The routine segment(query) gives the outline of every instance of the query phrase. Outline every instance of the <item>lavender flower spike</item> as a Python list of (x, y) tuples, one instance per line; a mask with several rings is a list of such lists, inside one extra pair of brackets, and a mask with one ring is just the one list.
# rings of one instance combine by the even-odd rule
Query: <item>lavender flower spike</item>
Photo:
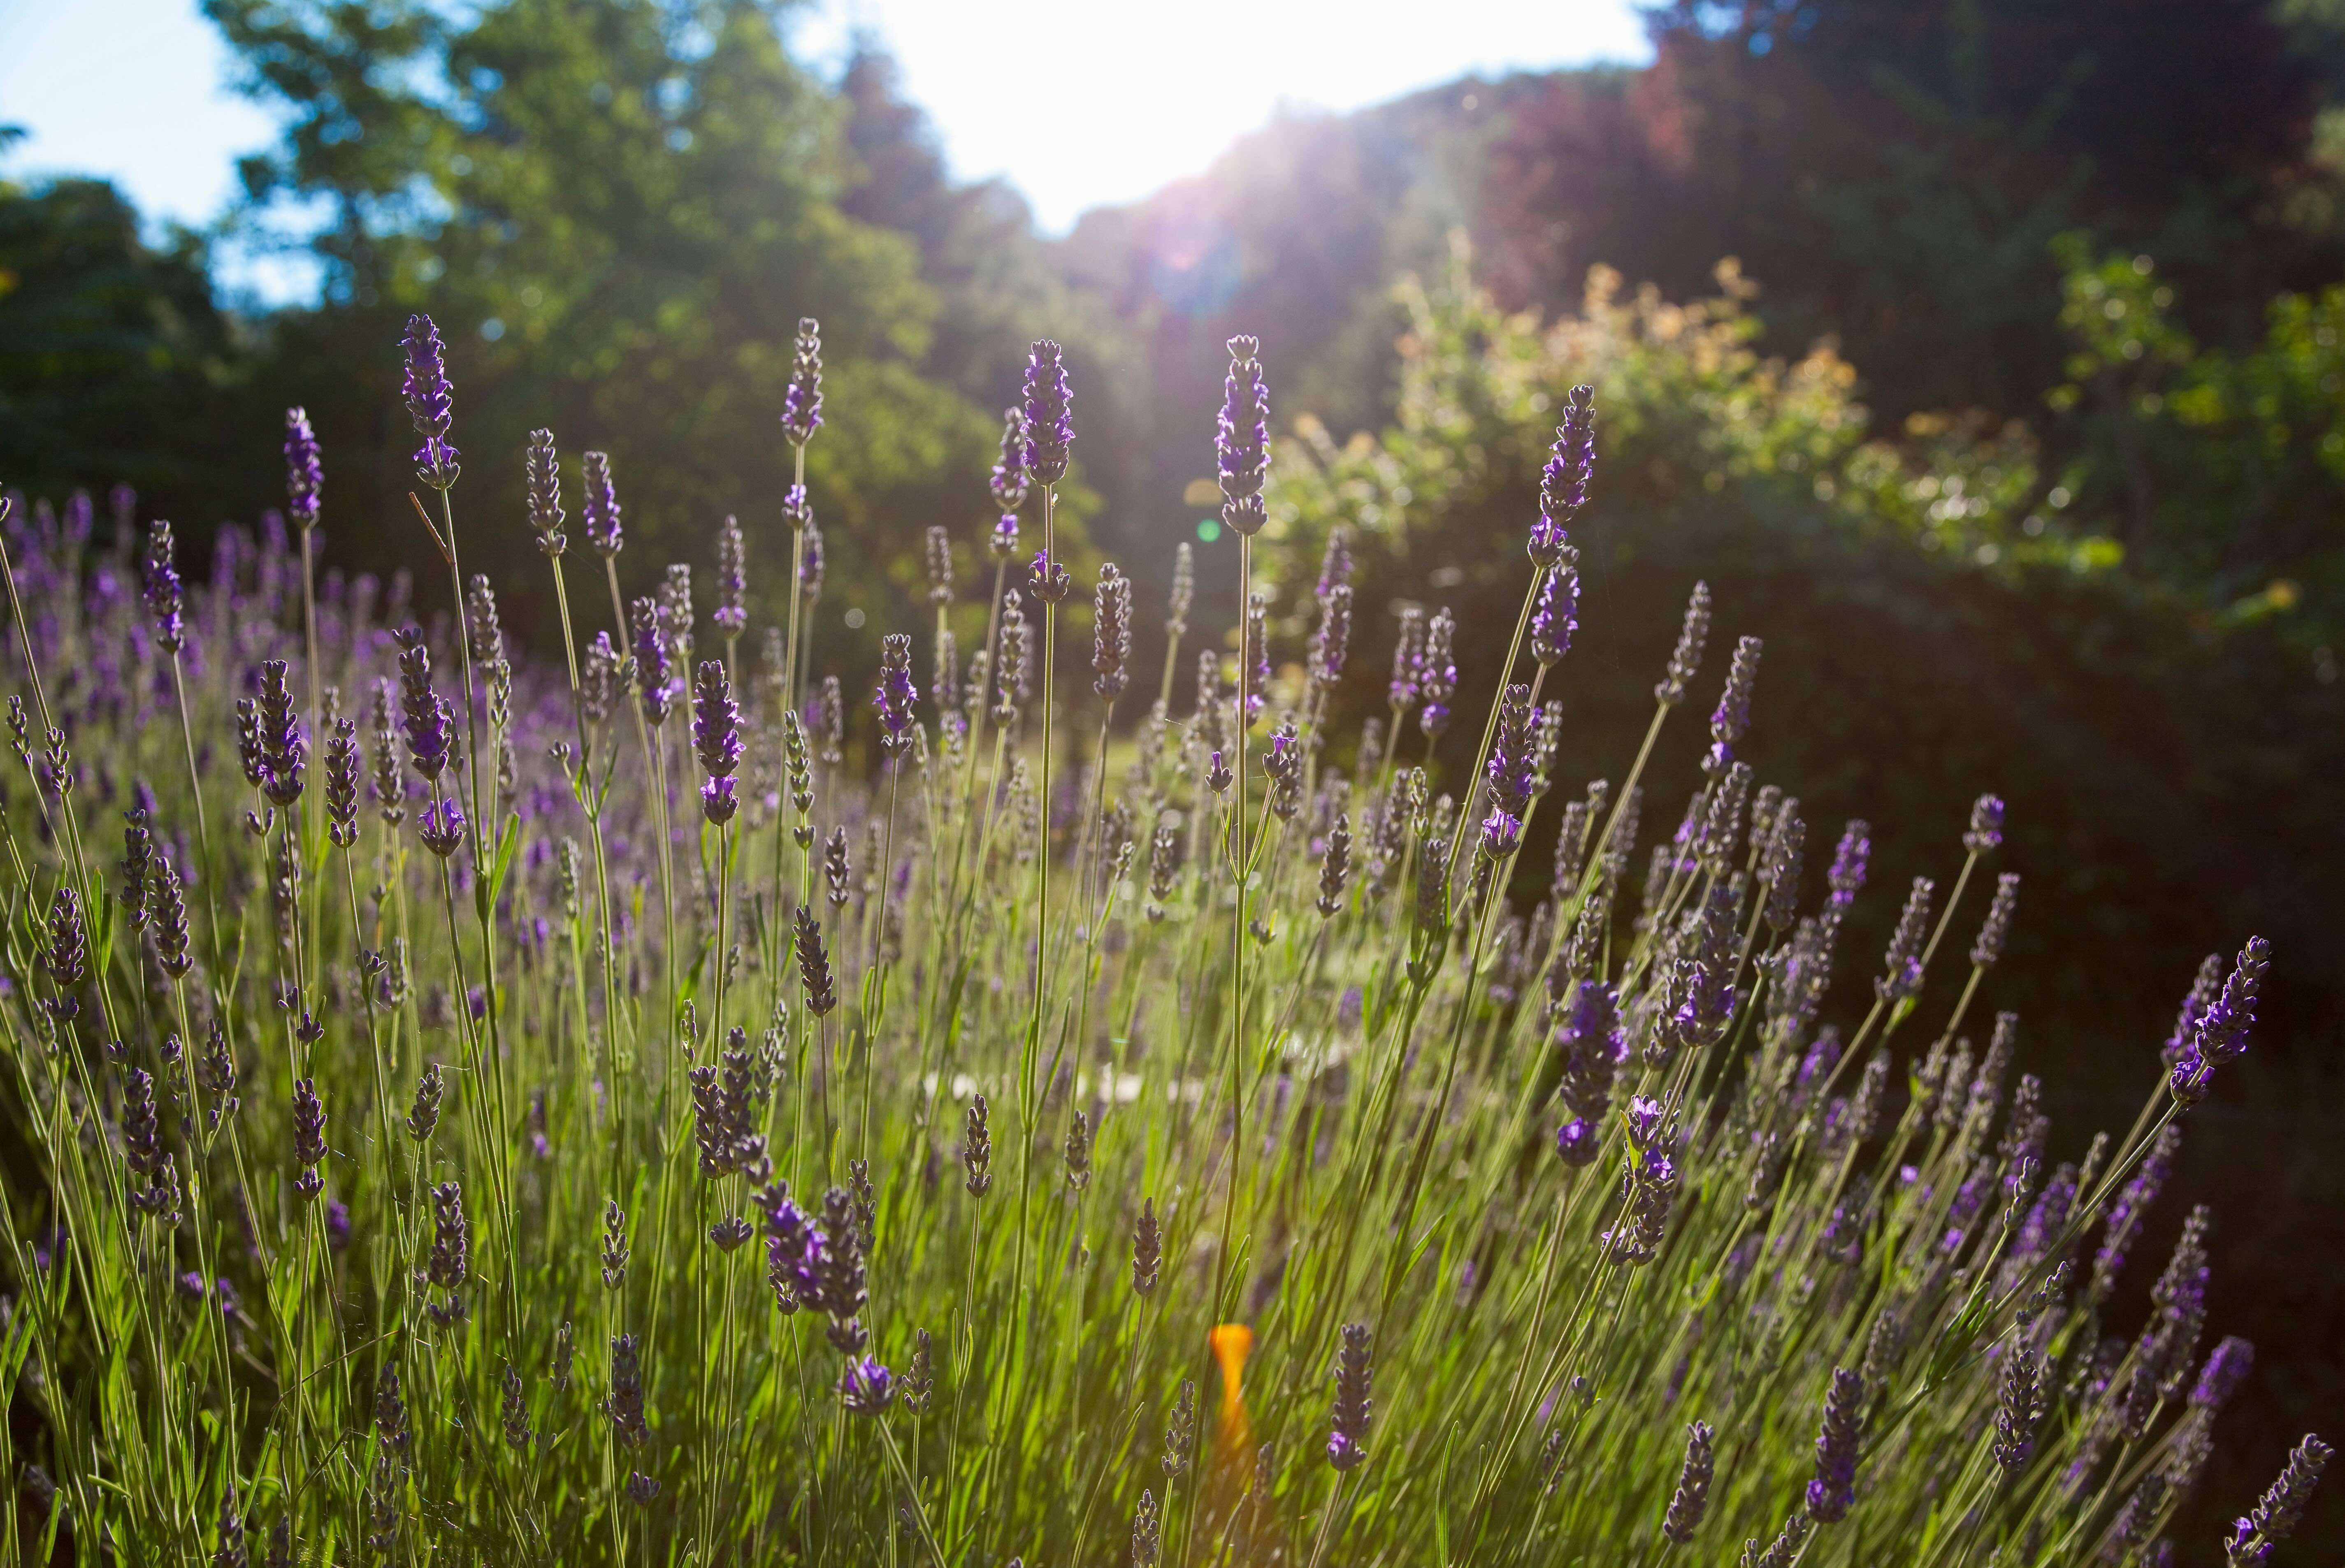
[(1659, 703), (1672, 706), (1683, 703), (1688, 686), (1698, 672), (1710, 626), (1712, 598), (1705, 582), (1698, 582), (1692, 590), (1684, 616), (1680, 634), (1668, 665), (1664, 681), (1657, 685), (1654, 693)]
[(2258, 936), (2248, 941), (2218, 995), (2198, 1017), (2194, 1036), (2173, 1067), (2168, 1087), (2175, 1098), (2187, 1106), (2203, 1098), (2216, 1066), (2244, 1054), (2254, 1024), (2260, 985), (2270, 963), (2270, 945)]
[(413, 456), (418, 479), (427, 486), (445, 491), (459, 478), (459, 450), (447, 440), (452, 424), (452, 391), (445, 369), (443, 343), (431, 317), (420, 313), (410, 317), (402, 344), (406, 359), (402, 398), (415, 429), (425, 440)]
[(1843, 1368), (1834, 1368), (1816, 1448), (1815, 1475), (1806, 1491), (1806, 1512), (1816, 1522), (1829, 1524), (1843, 1521), (1854, 1501), (1854, 1484), (1862, 1432), (1864, 1384), (1861, 1373)]
[(1264, 526), (1267, 516), (1261, 497), (1269, 462), (1267, 389), (1257, 356), (1260, 343), (1255, 338), (1241, 336), (1227, 340), (1231, 362), (1225, 379), (1225, 401), (1219, 417), (1216, 444), (1220, 487), (1223, 494), (1223, 522), (1243, 535), (1253, 536)]
[(745, 750), (740, 733), (741, 715), (724, 662), (711, 659), (700, 664), (695, 686), (693, 732), (695, 747), (707, 777), (700, 792), (706, 819), (717, 826), (728, 822), (737, 810), (736, 776)]
[(2222, 1340), (2207, 1359), (2188, 1401), (2191, 1407), (2211, 1411), (2219, 1409), (2235, 1392), (2251, 1371), (2255, 1356), (2252, 1342), (2232, 1335)]
[(1132, 645), (1132, 583), (1112, 561), (1101, 565), (1094, 597), (1094, 691), (1111, 703), (1126, 688)]
[[(1026, 497), (1030, 482), (1025, 456), (1027, 435), (1025, 416), (1018, 407), (1006, 409), (1000, 456), (990, 478), (990, 491), (998, 511), (1013, 515)], [(1015, 521), (1009, 529), (1013, 541), (1010, 552), (1014, 554)]]
[(1033, 342), (1024, 377), (1021, 410), (1024, 426), (1024, 467), (1030, 481), (1049, 487), (1057, 485), (1067, 473), (1074, 434), (1071, 422), (1071, 394), (1060, 344), (1046, 339)]
[(1527, 550), (1540, 567), (1557, 567), (1568, 548), (1568, 525), (1587, 501), (1594, 461), (1593, 388), (1580, 384), (1568, 394), (1564, 422), (1558, 426), (1550, 459), (1542, 474), (1539, 518), (1531, 530)]
[(1576, 552), (1568, 546), (1558, 552), (1558, 561), (1542, 582), (1529, 628), (1531, 654), (1545, 668), (1558, 663), (1569, 650), (1577, 626), (1577, 611), (1580, 584), (1576, 567)]
[(1343, 1325), (1335, 1379), (1336, 1389), (1327, 1449), (1329, 1462), (1338, 1472), (1349, 1472), (1367, 1458), (1365, 1444), (1371, 1420), (1371, 1330), (1364, 1321)]
[(166, 653), (176, 654), (185, 646), (184, 587), (174, 563), (174, 539), (170, 523), (159, 520), (152, 523), (142, 577), (142, 590), (154, 624), (157, 647)]
[(1916, 995), (1922, 986), (1923, 973), (1920, 956), (1926, 936), (1934, 885), (1928, 877), (1915, 877), (1884, 957), (1885, 976), (1875, 983), (1876, 995), (1883, 1002), (1893, 1004)]
[(727, 515), (719, 531), (716, 547), (718, 591), (718, 607), (711, 613), (711, 621), (724, 632), (728, 642), (740, 634), (747, 623), (745, 541), (736, 517)]
[(320, 500), (323, 479), (320, 448), (305, 410), (297, 406), (286, 410), (287, 438), (284, 445), (289, 501), (288, 511), (299, 531), (305, 534), (316, 526), (320, 513)]
[(589, 450), (581, 459), (584, 492), (583, 518), (590, 546), (606, 560), (616, 556), (623, 548), (622, 515), (611, 478), (607, 453)]
[(2292, 1534), (2334, 1449), (2316, 1435), (2307, 1434), (2290, 1455), (2281, 1475), (2246, 1517), (2237, 1520), (2225, 1546), (2231, 1564), (2259, 1564), (2268, 1561), (2274, 1547)]
[(914, 724), (913, 709), (919, 694), (910, 674), (910, 639), (908, 634), (889, 633), (883, 638), (881, 668), (874, 701), (882, 731), (882, 746), (891, 754), (899, 754), (910, 744), (910, 733)]
[(1680, 1546), (1690, 1543), (1705, 1516), (1714, 1468), (1713, 1429), (1699, 1420), (1690, 1424), (1680, 1481), (1667, 1509), (1660, 1531), (1667, 1541)]
[(637, 673), (640, 703), (645, 722), (656, 729), (667, 717), (674, 697), (667, 639), (664, 634), (662, 610), (655, 600), (645, 596), (632, 602), (633, 647)]
[(811, 317), (799, 319), (794, 358), (780, 418), (786, 438), (794, 447), (804, 448), (822, 423), (820, 330), (818, 322)]

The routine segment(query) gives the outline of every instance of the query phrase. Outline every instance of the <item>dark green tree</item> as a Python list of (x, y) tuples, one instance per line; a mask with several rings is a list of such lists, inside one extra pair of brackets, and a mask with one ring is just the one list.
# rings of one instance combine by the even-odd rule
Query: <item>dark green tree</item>
[(138, 214), (110, 183), (64, 178), (38, 188), (0, 183), (0, 482), (36, 495), (128, 481), (153, 505), (177, 510), (213, 504), (210, 482), (218, 477), (204, 434), (222, 392), (231, 388), (243, 369), (242, 350), (232, 323), (216, 306), (200, 240), (181, 230), (158, 248), (141, 238)]
[(408, 434), (398, 404), (398, 332), (410, 310), (431, 311), (449, 336), (467, 480), (457, 494), (476, 559), (517, 569), (529, 548), (518, 524), (523, 439), (532, 427), (552, 428), (563, 452), (608, 450), (634, 542), (620, 561), (632, 592), (666, 559), (706, 560), (722, 516), (737, 512), (747, 534), (753, 583), (770, 594), (786, 578), (789, 534), (779, 512), (793, 456), (776, 422), (800, 317), (823, 323), (826, 426), (807, 450), (809, 491), (830, 548), (824, 613), (862, 601), (879, 622), (897, 609), (885, 571), (948, 496), (978, 492), (992, 430), (989, 416), (927, 370), (939, 305), (913, 243), (841, 209), (858, 177), (837, 99), (787, 56), (770, 0), (705, 0), (682, 6), (638, 0), (511, 0), (457, 25), (427, 5), (207, 0), (260, 92), (293, 112), (285, 144), (243, 169), (254, 205), (287, 198), (325, 203), (332, 218), (315, 244), (328, 268), (325, 304), (280, 320), (271, 380), (316, 417), (330, 466), (327, 521), (365, 540), (408, 528)]

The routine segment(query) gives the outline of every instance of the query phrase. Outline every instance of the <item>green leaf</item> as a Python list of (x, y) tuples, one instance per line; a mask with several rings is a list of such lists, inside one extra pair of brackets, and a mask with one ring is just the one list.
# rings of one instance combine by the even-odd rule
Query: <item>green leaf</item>
[(517, 847), (521, 824), (516, 813), (510, 814), (501, 836), (493, 865), (493, 869), (490, 883), (489, 905), (492, 910), (496, 904)]

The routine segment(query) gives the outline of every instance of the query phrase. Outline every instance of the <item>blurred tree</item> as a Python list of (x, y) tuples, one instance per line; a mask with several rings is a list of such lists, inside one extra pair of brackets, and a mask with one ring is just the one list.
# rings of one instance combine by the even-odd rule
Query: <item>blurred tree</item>
[(2085, 0), (2051, 7), (2025, 0), (1671, 0), (1650, 10), (1658, 62), (1627, 82), (1559, 76), (1520, 115), (1490, 159), (1486, 235), (1505, 298), (1562, 305), (1588, 264), (1605, 262), (1683, 292), (1716, 255), (1735, 254), (1775, 288), (1760, 310), (1782, 347), (1832, 333), (1872, 379), (1867, 395), (1893, 420), (1916, 410), (1977, 406), (2019, 413), (2058, 375), (2058, 274), (2046, 248), (2054, 233), (2086, 223), (2210, 284), (2195, 291), (2210, 334), (2252, 334), (2262, 300), (2278, 288), (2320, 282), (2339, 265), (2339, 247), (2279, 222), (2282, 195), (2305, 181), (2320, 76), (2306, 25), (2291, 30), (2264, 0)]
[[(329, 266), (325, 305), (279, 320), (272, 380), (310, 406), (328, 450), (328, 523), (365, 519), (356, 548), (391, 561), (410, 555), (406, 422), (398, 404), (398, 334), (408, 311), (430, 310), (448, 335), (467, 479), (456, 496), (472, 554), (528, 606), (541, 580), (519, 522), (522, 444), (531, 427), (551, 427), (563, 451), (608, 450), (634, 544), (620, 563), (636, 592), (668, 557), (706, 560), (722, 515), (737, 512), (748, 537), (752, 581), (769, 595), (786, 580), (789, 534), (779, 510), (792, 460), (776, 422), (800, 317), (822, 321), (826, 425), (807, 450), (809, 491), (830, 548), (821, 635), (867, 662), (901, 597), (887, 584), (893, 557), (918, 552), (919, 528), (937, 507), (980, 492), (993, 420), (928, 369), (939, 306), (913, 243), (842, 210), (858, 174), (838, 102), (786, 56), (773, 0), (510, 0), (454, 20), (415, 0), (358, 6), (319, 0), (206, 0), (261, 92), (293, 111), (286, 143), (243, 170), (251, 200), (321, 203), (332, 217), (315, 246)], [(876, 612), (868, 632), (848, 639), (831, 612), (845, 604)]]
[(0, 481), (36, 493), (128, 481), (153, 505), (176, 510), (214, 506), (218, 455), (204, 436), (218, 400), (244, 373), (246, 350), (231, 321), (216, 308), (199, 239), (178, 230), (159, 248), (141, 238), (138, 214), (110, 183), (63, 178), (36, 189), (0, 182)]

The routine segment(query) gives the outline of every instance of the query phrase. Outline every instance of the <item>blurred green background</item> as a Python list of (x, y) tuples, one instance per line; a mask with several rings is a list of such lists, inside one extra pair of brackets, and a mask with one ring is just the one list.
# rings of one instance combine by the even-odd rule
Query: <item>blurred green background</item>
[[(208, 0), (207, 9), (289, 131), (241, 171), (253, 212), (289, 197), (320, 214), (321, 300), (263, 313), (225, 305), (207, 235), (155, 232), (105, 181), (0, 185), (0, 482), (35, 500), (125, 483), (193, 541), (279, 501), (282, 408), (305, 403), (326, 447), (329, 561), (382, 572), (416, 561), (395, 343), (408, 311), (430, 309), (450, 337), (470, 560), (507, 583), (507, 626), (545, 646), (519, 499), (523, 433), (610, 450), (626, 510), (631, 587), (673, 559), (708, 564), (719, 518), (740, 514), (762, 602), (777, 602), (787, 454), (774, 422), (797, 318), (823, 321), (827, 423), (808, 460), (830, 560), (816, 666), (862, 680), (887, 630), (923, 626), (920, 535), (943, 523), (978, 582), (992, 440), (1032, 336), (1066, 343), (1077, 390), (1076, 506), (1090, 541), (1161, 605), (1177, 541), (1194, 544), (1206, 637), (1231, 624), (1235, 542), (1200, 524), (1227, 335), (1260, 334), (1282, 442), (1264, 551), (1281, 577), (1273, 630), (1300, 659), (1309, 580), (1328, 527), (1352, 527), (1362, 568), (1350, 688), (1355, 716), (1377, 710), (1396, 608), (1447, 603), (1459, 613), (1465, 690), (1487, 693), (1525, 576), (1521, 542), (1561, 391), (1598, 386), (1601, 467), (1584, 530), (1582, 637), (1561, 673), (1568, 777), (1619, 774), (1695, 577), (1717, 594), (1717, 635), (1767, 638), (1751, 761), (1806, 804), (1813, 838), (1860, 814), (1875, 824), (1875, 882), (1852, 953), (1883, 936), (1906, 877), (1952, 872), (1967, 802), (1983, 788), (2008, 798), (2024, 913), (1995, 1001), (2019, 1009), (2068, 1155), (2131, 1115), (2198, 957), (2262, 931), (2279, 956), (2255, 1051), (2192, 1118), (2161, 1239), (2192, 1199), (2218, 1208), (2213, 1325), (2256, 1340), (2259, 1366), (2177, 1541), (2200, 1563), (2299, 1434), (2345, 1412), (2345, 4), (2331, 0), (1822, 0), (1655, 8), (1652, 65), (1465, 81), (1351, 115), (1287, 116), (1234, 143), (1206, 174), (1046, 239), (1007, 185), (959, 183), (884, 53), (811, 71), (759, 0), (497, 0), (453, 20), (424, 5)], [(1695, 757), (1690, 723), (1656, 764), (1647, 831), (1673, 820)], [(2345, 1551), (2345, 1486), (2315, 1502), (2296, 1560)], [(1003, 92), (1048, 137), (1048, 92)]]

